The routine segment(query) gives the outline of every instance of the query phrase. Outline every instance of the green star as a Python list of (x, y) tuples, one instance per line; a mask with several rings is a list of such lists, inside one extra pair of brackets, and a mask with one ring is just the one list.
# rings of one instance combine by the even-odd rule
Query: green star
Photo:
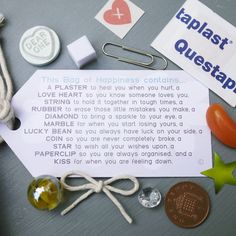
[(218, 193), (222, 188), (225, 184), (235, 185), (236, 187), (236, 179), (234, 175), (233, 174), (234, 169), (235, 171), (236, 165), (236, 161), (226, 164), (221, 160), (220, 156), (216, 153), (214, 153), (214, 167), (205, 171), (201, 172), (201, 174), (213, 179), (215, 183), (215, 192)]

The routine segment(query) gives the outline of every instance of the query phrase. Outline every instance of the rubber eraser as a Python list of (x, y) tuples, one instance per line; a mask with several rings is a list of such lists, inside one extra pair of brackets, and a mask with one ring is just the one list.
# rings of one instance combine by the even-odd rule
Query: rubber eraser
[(80, 68), (91, 61), (96, 59), (97, 57), (96, 52), (87, 37), (88, 36), (84, 36), (82, 37), (68, 45), (67, 47), (69, 54), (75, 63), (78, 68)]

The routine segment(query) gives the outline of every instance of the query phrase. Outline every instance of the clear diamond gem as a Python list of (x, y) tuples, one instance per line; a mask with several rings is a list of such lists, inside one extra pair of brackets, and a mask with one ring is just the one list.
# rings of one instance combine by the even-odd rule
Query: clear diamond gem
[(159, 205), (162, 199), (160, 191), (156, 188), (148, 187), (143, 189), (142, 190), (139, 194), (138, 197), (139, 202), (145, 207), (148, 208), (153, 208)]

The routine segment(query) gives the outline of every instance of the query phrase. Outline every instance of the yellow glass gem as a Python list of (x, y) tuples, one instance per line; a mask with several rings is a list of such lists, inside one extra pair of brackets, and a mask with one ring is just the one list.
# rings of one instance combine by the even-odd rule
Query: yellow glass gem
[(29, 185), (27, 194), (29, 202), (36, 208), (40, 210), (51, 210), (57, 207), (61, 201), (62, 199), (62, 189), (61, 185), (59, 181), (56, 177), (51, 176), (47, 176), (43, 175), (45, 176), (40, 176), (34, 179)]

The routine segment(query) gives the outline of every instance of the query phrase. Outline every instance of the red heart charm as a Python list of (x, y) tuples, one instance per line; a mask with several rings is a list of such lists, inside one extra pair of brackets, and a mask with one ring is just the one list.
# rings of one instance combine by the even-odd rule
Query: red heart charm
[(127, 24), (131, 23), (131, 15), (129, 7), (127, 3), (123, 0), (115, 0), (112, 5), (112, 9), (106, 11), (103, 16), (105, 21), (110, 24), (115, 25), (120, 25)]

